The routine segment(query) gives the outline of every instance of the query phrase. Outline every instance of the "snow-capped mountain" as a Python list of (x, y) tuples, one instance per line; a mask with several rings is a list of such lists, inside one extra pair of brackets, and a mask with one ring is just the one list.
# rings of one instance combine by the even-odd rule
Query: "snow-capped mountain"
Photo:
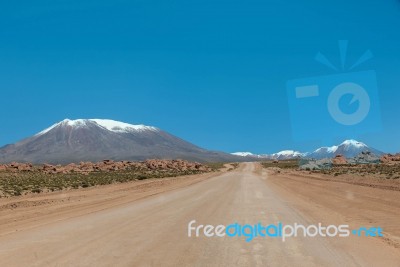
[(292, 150), (285, 150), (280, 152), (279, 152), (271, 155), (273, 159), (281, 160), (290, 159), (300, 158), (304, 156), (304, 154), (300, 152)]
[(38, 133), (37, 136), (42, 135), (48, 132), (57, 127), (62, 126), (68, 126), (77, 128), (82, 127), (88, 127), (91, 123), (95, 123), (104, 128), (110, 131), (120, 133), (138, 132), (151, 131), (159, 131), (159, 129), (155, 127), (142, 125), (134, 125), (122, 122), (112, 120), (104, 119), (80, 119), (74, 120), (67, 119), (55, 124), (48, 128)]
[(232, 155), (244, 157), (248, 157), (257, 156), (250, 152), (233, 152), (235, 153), (231, 153)]
[(342, 155), (347, 158), (351, 158), (356, 156), (365, 151), (369, 151), (378, 156), (385, 154), (377, 149), (372, 148), (361, 142), (354, 140), (347, 140), (339, 145), (328, 147), (323, 147), (319, 148), (312, 152), (301, 153), (301, 152), (290, 150), (285, 150), (277, 153), (271, 154), (263, 154), (257, 155), (250, 152), (246, 152), (232, 153), (236, 155), (249, 158), (274, 159), (282, 160), (286, 159), (305, 158), (316, 158), (314, 159), (332, 158), (338, 155)]
[(323, 147), (318, 149), (313, 152), (308, 154), (307, 157), (310, 158), (320, 159), (325, 158), (331, 158), (337, 155), (342, 155), (346, 157), (346, 158), (350, 158), (354, 157), (358, 155), (362, 152), (369, 151), (377, 155), (382, 155), (382, 152), (370, 147), (364, 143), (354, 140), (347, 140), (337, 146)]
[(265, 159), (275, 159), (279, 160), (292, 159), (299, 158), (304, 156), (304, 154), (300, 152), (291, 150), (285, 150), (277, 153), (271, 154), (254, 154), (250, 152), (240, 152), (230, 153), (233, 155), (250, 158)]
[(96, 119), (82, 119), (72, 120), (66, 119), (51, 126), (31, 137), (16, 143), (0, 148), (0, 162), (10, 162), (14, 161), (40, 163), (67, 163), (85, 161), (97, 161), (105, 159), (122, 160), (142, 160), (152, 158), (157, 158), (174, 159), (178, 158), (199, 161), (238, 161), (241, 157), (219, 152), (214, 152), (203, 149), (170, 134), (156, 127), (143, 125), (135, 125), (112, 120)]

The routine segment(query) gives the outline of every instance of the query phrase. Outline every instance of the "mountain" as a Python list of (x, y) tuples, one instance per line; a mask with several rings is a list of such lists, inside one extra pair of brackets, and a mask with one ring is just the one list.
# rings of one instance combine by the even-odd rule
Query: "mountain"
[(250, 152), (234, 152), (236, 153), (231, 153), (232, 155), (244, 157), (249, 157), (258, 156), (256, 155), (255, 155)]
[(65, 164), (67, 163), (85, 161), (99, 161), (104, 159), (121, 160), (143, 160), (151, 158), (176, 159), (177, 158), (195, 161), (237, 161), (244, 158), (224, 153), (211, 151), (203, 149), (153, 126), (135, 125), (125, 123), (111, 120), (97, 119), (84, 119), (72, 120), (66, 119), (40, 132), (33, 136), (16, 143), (0, 148), (0, 162), (4, 163), (13, 161), (39, 163)]
[(362, 152), (368, 151), (378, 156), (385, 154), (377, 149), (372, 148), (361, 142), (354, 140), (347, 140), (339, 145), (330, 147), (322, 147), (310, 153), (302, 153), (297, 151), (289, 150), (285, 150), (277, 153), (271, 154), (263, 154), (257, 155), (250, 152), (237, 152), (232, 154), (248, 158), (259, 159), (276, 159), (280, 160), (300, 158), (316, 158), (314, 159), (332, 158), (338, 155), (342, 155), (348, 158), (352, 158), (358, 155)]
[(338, 155), (342, 155), (348, 158), (352, 158), (358, 156), (362, 152), (368, 151), (376, 155), (383, 155), (384, 153), (380, 151), (370, 147), (363, 143), (355, 140), (347, 140), (337, 146), (327, 147), (323, 147), (318, 149), (311, 153), (307, 154), (306, 158), (313, 158), (317, 159), (328, 158), (332, 158)]
[(279, 152), (271, 155), (273, 159), (281, 160), (285, 160), (290, 159), (300, 158), (304, 156), (304, 154), (300, 152), (291, 150), (286, 150)]
[(297, 151), (289, 150), (285, 150), (280, 152), (272, 154), (254, 154), (250, 152), (240, 152), (230, 153), (233, 155), (244, 157), (251, 159), (273, 159), (282, 160), (298, 158), (299, 158), (305, 155), (304, 154)]

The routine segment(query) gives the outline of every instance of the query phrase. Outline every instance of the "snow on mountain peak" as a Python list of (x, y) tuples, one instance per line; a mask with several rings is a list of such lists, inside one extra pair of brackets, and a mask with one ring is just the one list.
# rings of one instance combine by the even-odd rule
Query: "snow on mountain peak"
[(259, 155), (251, 153), (252, 152), (240, 152), (230, 153), (233, 155), (245, 157), (250, 157), (264, 159), (272, 159), (270, 158), (277, 159), (289, 159), (301, 157), (305, 155), (305, 154), (302, 153), (297, 151), (291, 150), (285, 150), (277, 153), (271, 154), (259, 154)]
[(279, 152), (274, 154), (274, 155), (283, 156), (287, 156), (294, 155), (292, 156), (301, 155), (301, 153), (297, 151), (291, 150), (284, 150)]
[(64, 119), (63, 121), (59, 122), (40, 132), (35, 136), (39, 136), (44, 134), (59, 126), (70, 126), (75, 128), (84, 127), (88, 127), (89, 123), (94, 123), (110, 131), (121, 133), (138, 132), (150, 130), (148, 131), (158, 131), (158, 128), (150, 126), (142, 125), (134, 125), (122, 122), (106, 119), (75, 119), (77, 120)]
[[(302, 157), (321, 158), (329, 158), (334, 156), (338, 154), (341, 154), (347, 157), (352, 157), (360, 153), (365, 150), (369, 150), (372, 149), (365, 144), (361, 142), (351, 139), (346, 140), (339, 145), (328, 147), (323, 147), (319, 148), (313, 152), (309, 153), (302, 153), (297, 151), (291, 150), (284, 150), (280, 152), (268, 155), (269, 154), (263, 155), (256, 155), (249, 152), (245, 152), (231, 153), (238, 156), (245, 156), (243, 157), (249, 156), (257, 158), (274, 159), (290, 159)], [(375, 151), (375, 153), (379, 154), (379, 151)]]
[(322, 147), (314, 151), (314, 153), (326, 152), (330, 153), (334, 153), (338, 150), (339, 146), (332, 146), (330, 147)]
[(64, 125), (65, 126), (71, 126), (76, 127), (85, 126), (86, 124), (85, 120), (81, 119), (76, 120), (64, 119), (63, 121), (56, 123), (42, 131), (36, 134), (36, 136), (39, 136), (44, 134), (50, 131), (58, 126)]
[(235, 153), (230, 153), (233, 155), (245, 157), (249, 156), (253, 156), (254, 154), (250, 152), (233, 152)]
[(298, 158), (303, 156), (306, 155), (302, 153), (297, 151), (291, 150), (284, 150), (277, 153), (271, 154), (272, 158), (277, 159), (289, 159)]
[(336, 153), (339, 149), (339, 148), (343, 147), (346, 149), (353, 147), (359, 149), (363, 148), (367, 148), (369, 147), (365, 144), (361, 142), (351, 139), (350, 140), (346, 140), (339, 145), (340, 146), (322, 147), (314, 151), (314, 153)]
[(134, 125), (122, 122), (106, 119), (90, 119), (90, 121), (92, 121), (105, 128), (110, 131), (117, 132), (122, 132), (143, 131), (150, 130), (153, 131), (157, 131), (157, 128), (155, 127), (143, 125)]
[(344, 141), (341, 145), (348, 146), (353, 146), (358, 148), (367, 147), (368, 147), (367, 145), (361, 142), (351, 139), (349, 140)]

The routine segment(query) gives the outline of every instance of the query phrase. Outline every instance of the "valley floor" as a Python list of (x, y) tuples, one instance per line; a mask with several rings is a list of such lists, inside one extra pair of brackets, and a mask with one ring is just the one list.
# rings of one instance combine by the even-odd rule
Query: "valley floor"
[[(4, 199), (0, 199), (0, 266), (399, 266), (400, 260), (400, 192), (395, 190), (348, 183), (292, 171), (277, 172), (269, 169), (264, 169), (257, 163), (243, 163), (235, 170), (228, 172), (211, 173), (182, 177), (144, 180), (121, 184)], [(287, 224), (347, 224), (354, 227), (368, 226), (379, 226), (383, 228), (385, 237), (313, 238), (296, 237), (283, 242), (279, 239), (257, 238), (248, 243), (242, 238), (222, 238), (188, 237), (188, 223), (195, 219), (197, 224), (229, 224), (237, 222), (244, 224), (271, 224), (279, 222)]]

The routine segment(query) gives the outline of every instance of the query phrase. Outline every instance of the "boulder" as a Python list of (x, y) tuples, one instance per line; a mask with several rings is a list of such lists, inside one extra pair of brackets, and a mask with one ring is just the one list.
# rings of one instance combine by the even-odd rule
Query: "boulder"
[(301, 160), (300, 163), (300, 169), (303, 170), (321, 170), (328, 169), (332, 168), (332, 160), (330, 159), (324, 159), (318, 160), (313, 159), (309, 160)]
[(369, 151), (364, 151), (357, 156), (348, 160), (348, 163), (353, 164), (377, 164), (381, 162), (381, 161), (380, 157), (376, 155)]

